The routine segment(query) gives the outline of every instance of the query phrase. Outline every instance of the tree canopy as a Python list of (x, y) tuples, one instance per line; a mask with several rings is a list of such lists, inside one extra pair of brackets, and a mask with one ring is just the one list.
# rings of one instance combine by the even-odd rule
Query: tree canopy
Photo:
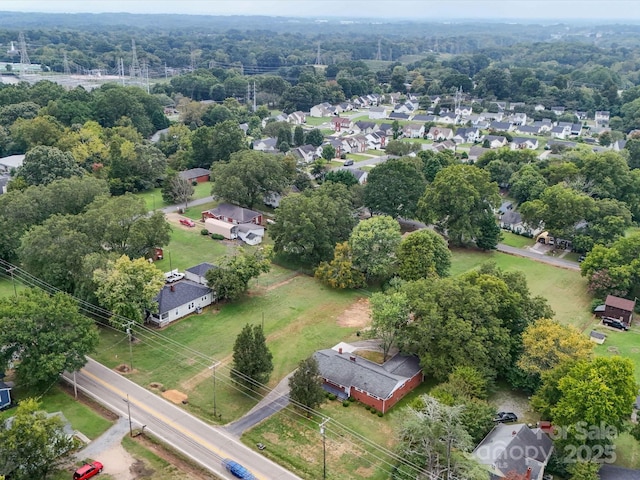
[(263, 330), (260, 325), (254, 325), (246, 324), (236, 339), (233, 349), (233, 360), (231, 373), (231, 377), (237, 382), (253, 390), (257, 389), (268, 382), (270, 375), (273, 370), (272, 355), (267, 346)]
[(451, 260), (451, 253), (448, 248), (446, 241), (437, 233), (428, 229), (423, 229), (411, 233), (403, 237), (399, 245), (397, 253), (398, 263), (398, 275), (404, 280), (411, 281), (436, 275), (442, 277), (448, 276)]

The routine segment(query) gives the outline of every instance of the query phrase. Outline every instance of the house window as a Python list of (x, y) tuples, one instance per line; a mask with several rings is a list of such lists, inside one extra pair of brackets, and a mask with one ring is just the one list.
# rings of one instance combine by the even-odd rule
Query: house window
[(167, 311), (165, 314), (164, 312), (161, 316), (161, 320), (162, 318), (163, 320), (169, 317), (169, 313)]

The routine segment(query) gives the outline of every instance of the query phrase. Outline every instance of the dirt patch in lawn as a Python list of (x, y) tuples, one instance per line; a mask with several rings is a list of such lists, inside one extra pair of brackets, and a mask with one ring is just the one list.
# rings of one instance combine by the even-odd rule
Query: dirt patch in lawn
[(114, 368), (114, 370), (121, 374), (123, 374), (127, 375), (135, 372), (135, 370), (132, 370), (129, 365), (125, 364), (120, 364)]
[(188, 399), (187, 395), (177, 390), (167, 390), (162, 392), (162, 396), (176, 404), (187, 403)]
[(366, 327), (370, 322), (370, 307), (369, 300), (365, 298), (361, 298), (346, 309), (337, 319), (338, 326), (345, 327)]
[(297, 272), (294, 275), (287, 279), (278, 283), (268, 286), (264, 291), (269, 292), (275, 289), (285, 285), (289, 283), (295, 279), (297, 277), (301, 275), (301, 273)]

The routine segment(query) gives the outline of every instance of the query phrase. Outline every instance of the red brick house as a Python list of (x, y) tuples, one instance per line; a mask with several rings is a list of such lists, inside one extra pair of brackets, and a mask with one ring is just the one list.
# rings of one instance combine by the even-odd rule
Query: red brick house
[(210, 179), (210, 170), (202, 168), (195, 168), (189, 170), (183, 171), (179, 173), (180, 177), (192, 182), (195, 181), (199, 183), (208, 182)]
[(597, 317), (608, 317), (620, 320), (628, 326), (631, 325), (633, 318), (633, 312), (636, 304), (635, 300), (630, 300), (611, 295), (607, 295), (603, 309), (601, 305), (595, 312)]
[(317, 351), (313, 356), (318, 362), (320, 374), (323, 379), (323, 388), (341, 398), (351, 397), (384, 413), (415, 388), (422, 382), (424, 377), (417, 357), (398, 354), (381, 365), (362, 358), (338, 348)]
[(234, 205), (223, 203), (210, 210), (201, 212), (203, 223), (207, 218), (211, 218), (234, 224), (243, 224), (252, 223), (258, 225), (262, 225), (263, 219), (262, 213)]
[(343, 130), (348, 130), (351, 126), (351, 121), (349, 118), (343, 117), (333, 117), (331, 120), (332, 128), (334, 131), (339, 132)]

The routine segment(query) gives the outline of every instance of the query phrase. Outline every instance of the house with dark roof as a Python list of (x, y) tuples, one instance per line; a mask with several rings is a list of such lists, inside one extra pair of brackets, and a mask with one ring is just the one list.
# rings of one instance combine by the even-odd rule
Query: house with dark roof
[(627, 327), (630, 326), (633, 320), (633, 313), (635, 308), (636, 302), (635, 300), (630, 300), (612, 295), (608, 295), (604, 304), (604, 308), (596, 309), (596, 316), (601, 317), (607, 317), (616, 319), (622, 321)]
[(518, 137), (514, 137), (511, 143), (511, 150), (522, 149), (530, 149), (534, 150), (538, 148), (539, 144), (538, 140), (534, 138)]
[(249, 245), (253, 246), (261, 243), (265, 234), (265, 227), (251, 223), (238, 224), (237, 234), (240, 239)]
[(437, 118), (435, 115), (427, 114), (417, 114), (413, 116), (411, 120), (415, 122), (436, 122)]
[(201, 183), (206, 182), (210, 180), (210, 170), (203, 168), (195, 168), (186, 170), (179, 173), (180, 177), (187, 180), (191, 182), (196, 182)]
[(510, 131), (514, 129), (514, 125), (509, 122), (502, 122), (494, 121), (489, 125), (489, 129), (491, 130), (498, 131)]
[(355, 168), (349, 168), (341, 167), (340, 169), (348, 171), (355, 177), (359, 184), (363, 185), (364, 184), (365, 184), (368, 177), (368, 172)]
[(163, 327), (192, 313), (198, 313), (205, 307), (213, 303), (215, 299), (213, 291), (208, 286), (189, 280), (184, 279), (164, 286), (154, 300), (158, 305), (158, 310), (154, 313), (148, 312), (147, 321), (159, 327)]
[(409, 118), (409, 114), (405, 113), (397, 112), (392, 112), (388, 114), (388, 119), (395, 120), (408, 120)]
[(359, 121), (354, 124), (352, 129), (354, 133), (361, 133), (365, 134), (374, 132), (377, 128), (377, 125), (373, 122)]
[(220, 203), (216, 208), (201, 212), (203, 223), (207, 218), (211, 218), (235, 224), (253, 223), (260, 226), (263, 222), (263, 217), (262, 213), (227, 203)]
[(458, 128), (453, 139), (456, 143), (474, 143), (478, 142), (481, 138), (481, 133), (479, 129), (475, 127), (468, 127), (463, 128)]
[(185, 279), (198, 283), (202, 285), (207, 285), (207, 281), (205, 277), (206, 273), (210, 270), (218, 267), (212, 264), (207, 262), (202, 263), (197, 265), (189, 268), (185, 270)]
[(277, 151), (276, 145), (278, 139), (269, 137), (269, 138), (260, 139), (253, 142), (253, 150), (261, 151), (269, 153)]
[(414, 356), (396, 355), (382, 365), (370, 361), (356, 355), (350, 345), (344, 344), (333, 349), (320, 350), (313, 354), (318, 363), (320, 375), (323, 379), (323, 388), (341, 398), (351, 397), (381, 412), (385, 413), (403, 397), (418, 386), (423, 380), (423, 375), (418, 358)]
[(487, 468), (489, 480), (497, 480), (503, 478), (510, 472), (514, 472), (532, 480), (542, 480), (545, 468), (553, 451), (553, 442), (541, 428), (531, 428), (524, 424), (506, 424), (500, 423), (481, 441), (473, 451), (473, 455), (479, 463)]
[(521, 134), (532, 135), (538, 135), (542, 132), (539, 126), (529, 125), (521, 125), (516, 128), (516, 131)]
[(484, 142), (488, 142), (489, 148), (494, 149), (495, 149), (507, 146), (508, 144), (506, 137), (502, 136), (490, 135), (486, 135), (484, 139)]

